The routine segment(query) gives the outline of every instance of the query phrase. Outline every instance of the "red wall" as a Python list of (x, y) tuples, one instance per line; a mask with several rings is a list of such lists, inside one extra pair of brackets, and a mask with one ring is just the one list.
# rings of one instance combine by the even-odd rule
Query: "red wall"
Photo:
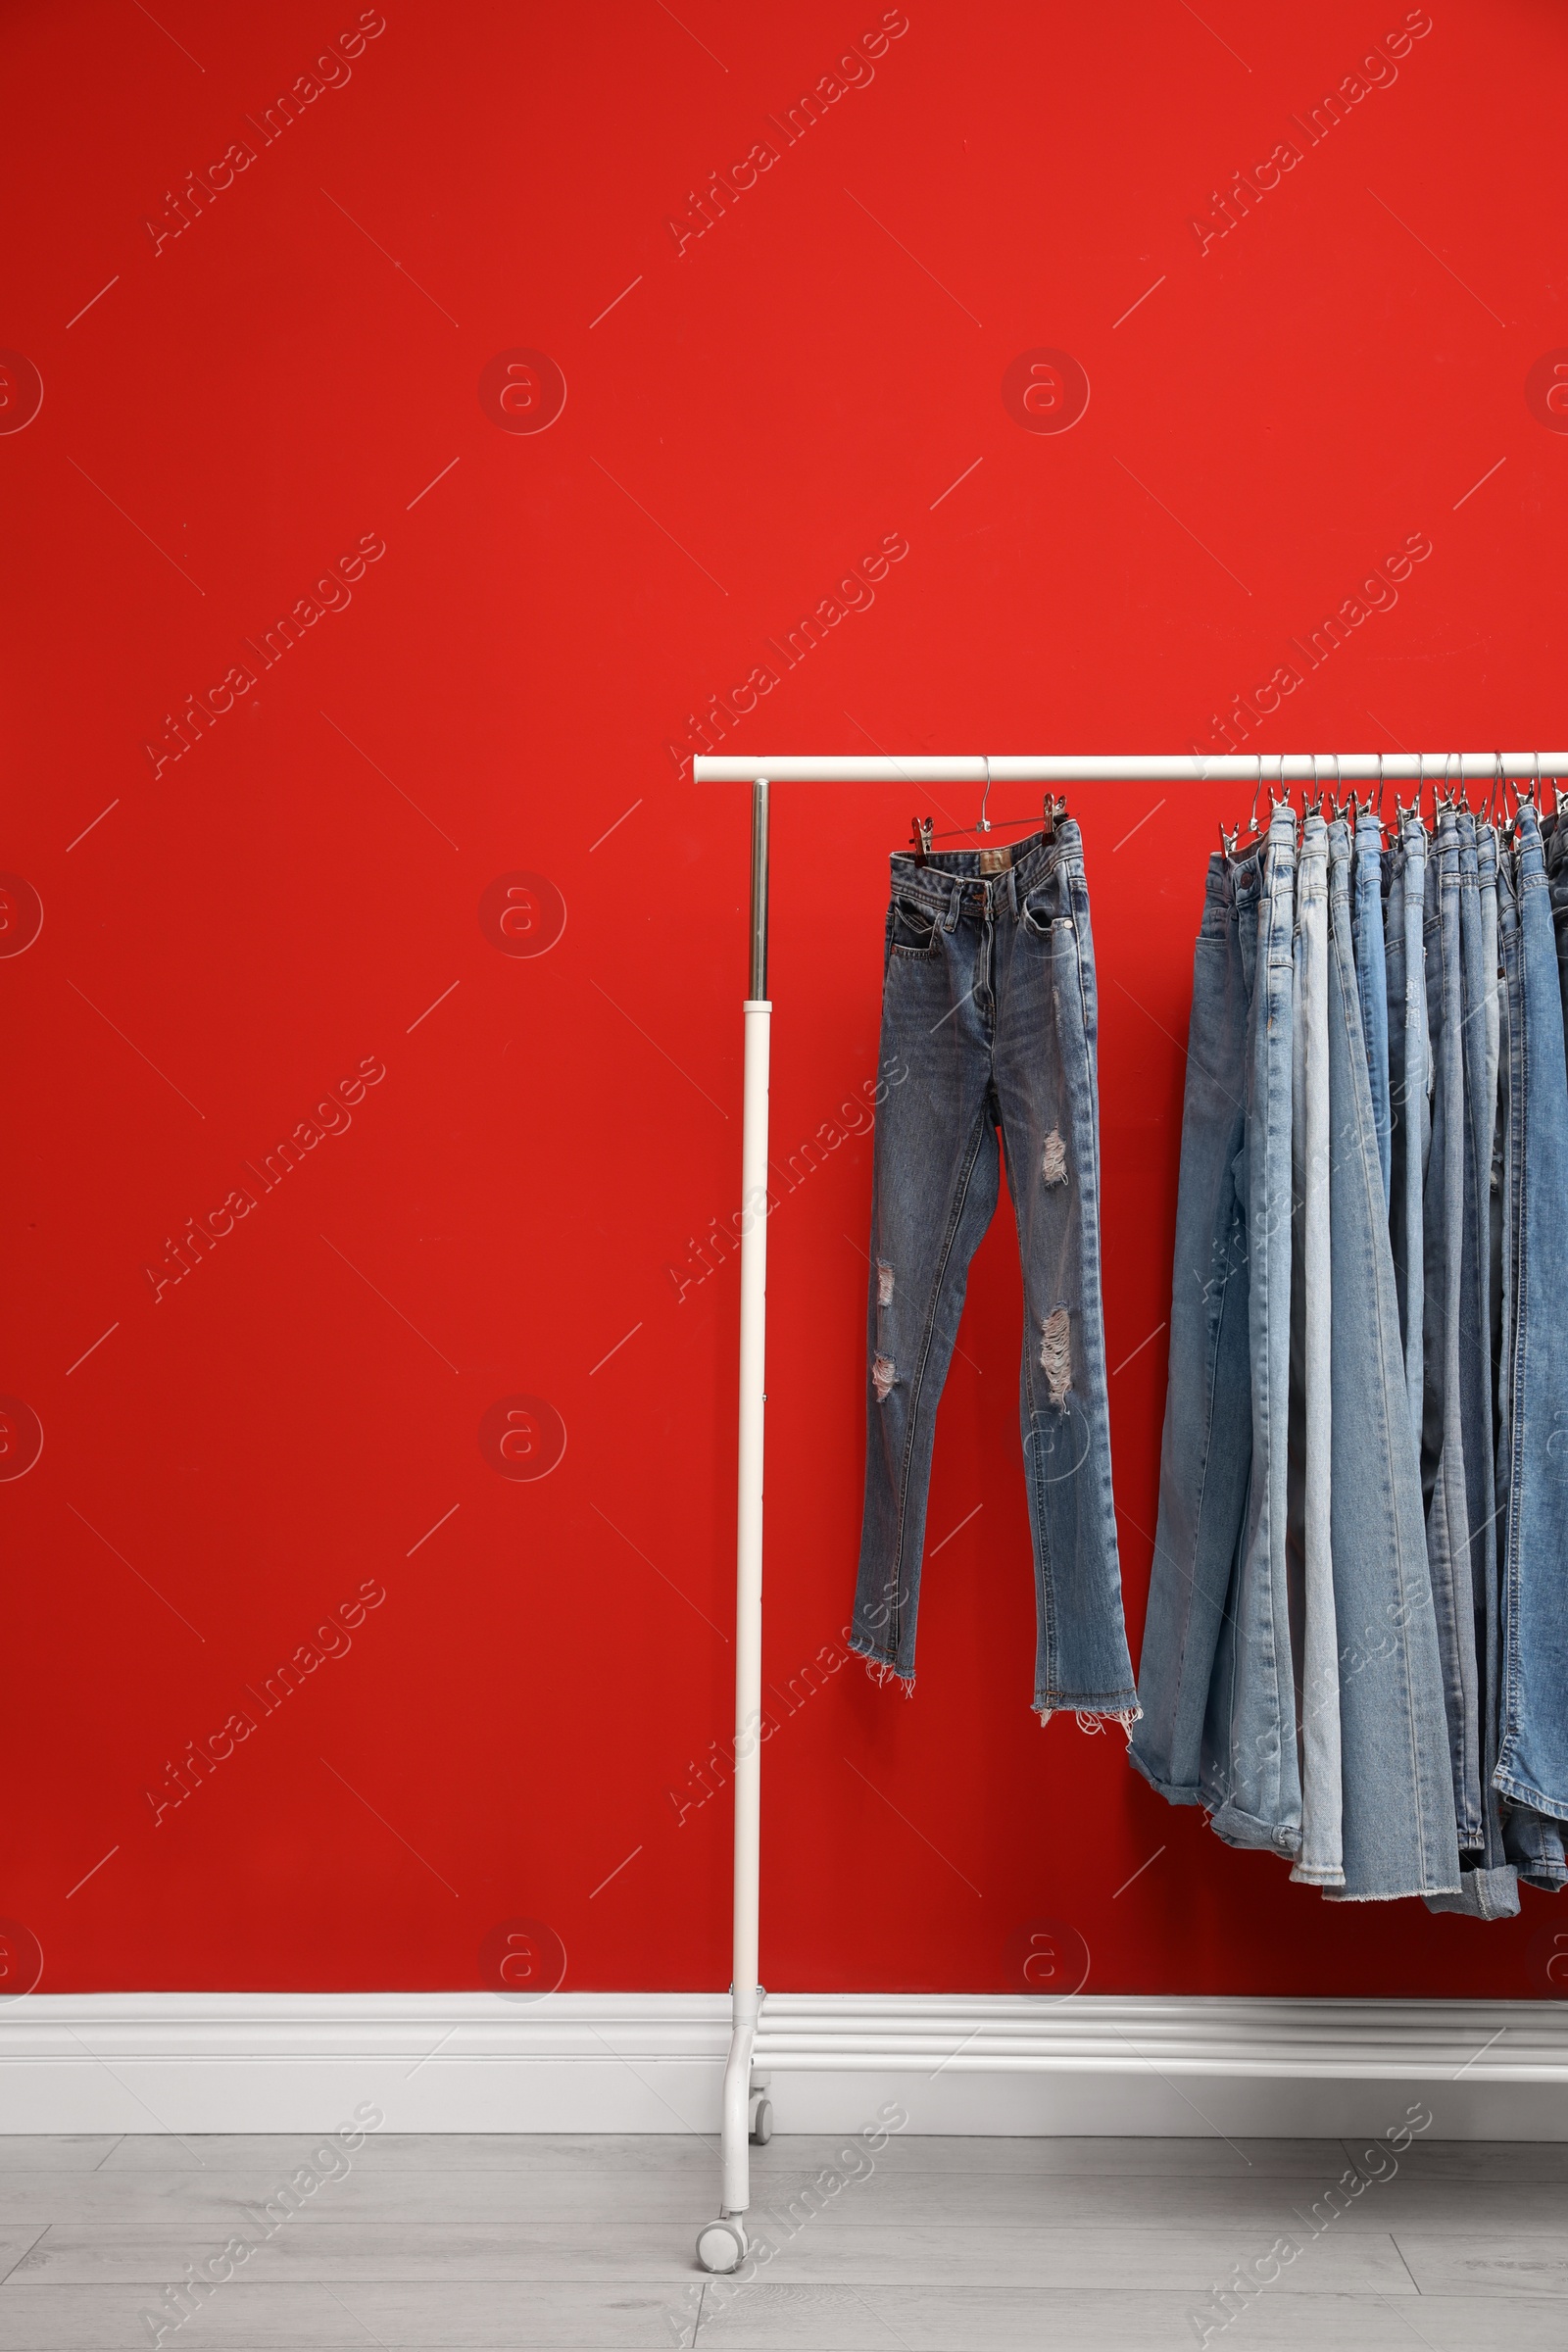
[[(737, 1277), (680, 1282), (738, 1195), (746, 794), (690, 782), (695, 718), (724, 698), (723, 747), (747, 751), (1224, 748), (1213, 719), (1291, 664), (1300, 680), (1242, 748), (1533, 744), (1558, 739), (1565, 416), (1546, 405), (1562, 318), (1567, 22), (1542, 0), (1441, 1), (1376, 88), (1349, 76), (1405, 11), (1331, 0), (1298, 21), (1256, 0), (1104, 10), (917, 0), (792, 144), (774, 123), (884, 17), (874, 4), (384, 7), (72, 4), (6, 11), (5, 481), (11, 768), (0, 1005), (5, 1113), (0, 1388), (38, 1418), (42, 1455), (0, 1490), (4, 1549), (2, 1911), (42, 1944), (45, 1988), (473, 1986), (506, 1921), (547, 1922), (574, 1986), (717, 1987), (727, 1981), (729, 1802), (693, 1774), (730, 1724)], [(1042, 1917), (1085, 1939), (1091, 1989), (1531, 1993), (1559, 1913), (1534, 1894), (1513, 1927), (1329, 1905), (1155, 1800), (1107, 1737), (1031, 1716), (1033, 1604), (1016, 1414), (1019, 1279), (1005, 1208), (977, 1260), (936, 1466), (922, 1625), (912, 1703), (846, 1666), (786, 1715), (766, 1750), (764, 1980), (777, 1987), (1004, 1987)], [(1125, 1577), (1135, 1654), (1147, 1583), (1164, 1381), (1167, 1307), (1190, 959), (1205, 857), (1242, 793), (1079, 789), (1101, 971), (1107, 1334)], [(788, 1192), (771, 1226), (767, 1678), (779, 1692), (846, 1625), (858, 1549), (870, 1141), (861, 1132)], [(975, 793), (780, 788), (774, 833), (775, 1159), (823, 1129), (874, 1069), (885, 862), (916, 807), (967, 820)], [(1074, 430), (1039, 432), (1004, 374), (1041, 347), (1071, 354), (1092, 391)], [(770, 648), (891, 534), (908, 553), (798, 662)], [(1432, 551), (1314, 666), (1295, 647), (1415, 533)], [(248, 1693), (365, 1589), (383, 1595), (270, 1713)], [(270, 138), (263, 113), (357, 22), (376, 30)], [(1223, 236), (1213, 194), (1287, 141), (1300, 156)], [(778, 156), (703, 232), (691, 194), (767, 140)], [(216, 1733), (220, 1754), (178, 1806), (167, 1767)], [(1349, 81), (1344, 122), (1309, 142), (1311, 106)], [(291, 1134), (309, 1149), (266, 1191), (264, 1155)], [(10, 1407), (5, 1467), (24, 1468), (33, 1424)], [(182, 1280), (167, 1245), (218, 1210)], [(267, 662), (266, 630), (296, 611), (300, 640)]]

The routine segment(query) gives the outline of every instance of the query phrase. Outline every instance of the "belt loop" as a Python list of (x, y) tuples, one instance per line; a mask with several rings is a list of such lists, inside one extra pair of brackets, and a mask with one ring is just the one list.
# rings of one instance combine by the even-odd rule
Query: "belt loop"
[(961, 884), (950, 877), (948, 888), (948, 903), (947, 911), (943, 919), (943, 929), (949, 934), (953, 933), (958, 922), (961, 900)]
[(1006, 875), (1006, 888), (1009, 910), (1015, 920), (1017, 916), (1019, 904), (1016, 882), (1016, 868), (1009, 864)]

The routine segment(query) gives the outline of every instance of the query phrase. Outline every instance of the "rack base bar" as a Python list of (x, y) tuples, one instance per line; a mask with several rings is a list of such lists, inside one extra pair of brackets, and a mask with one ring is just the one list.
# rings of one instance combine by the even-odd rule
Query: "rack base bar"
[(751, 2059), (775, 2070), (1108, 2073), (1346, 2080), (1461, 2079), (1568, 2085), (1568, 2002), (1492, 2000), (1209, 1997), (774, 1994), (765, 2001)]

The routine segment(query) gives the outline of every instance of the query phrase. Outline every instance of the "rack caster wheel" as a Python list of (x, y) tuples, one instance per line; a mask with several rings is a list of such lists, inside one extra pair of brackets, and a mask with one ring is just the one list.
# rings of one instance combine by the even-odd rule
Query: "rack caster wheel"
[(771, 2139), (773, 2129), (773, 2113), (770, 2099), (763, 2093), (758, 2093), (753, 2099), (749, 2136), (751, 2143), (758, 2146), (766, 2146)]
[(700, 2266), (711, 2274), (728, 2274), (738, 2269), (745, 2259), (748, 2248), (743, 2225), (738, 2216), (710, 2221), (698, 2233), (696, 2252)]

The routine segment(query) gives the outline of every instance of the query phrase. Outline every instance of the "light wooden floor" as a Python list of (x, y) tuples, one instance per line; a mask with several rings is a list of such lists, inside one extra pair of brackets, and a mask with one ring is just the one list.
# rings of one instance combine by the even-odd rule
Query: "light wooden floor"
[[(101, 2352), (152, 2343), (165, 2288), (235, 2236), (262, 2243), (240, 2269), (160, 2340), (187, 2352), (320, 2347), (811, 2347), (813, 2352), (1152, 2352), (1200, 2342), (1194, 2313), (1231, 2352), (1260, 2347), (1533, 2352), (1568, 2348), (1568, 2144), (1414, 2141), (1391, 2178), (1370, 2179), (1343, 2211), (1313, 2204), (1351, 2166), (1367, 2174), (1362, 2141), (896, 2138), (874, 2159), (840, 2160), (845, 2140), (778, 2137), (756, 2156), (754, 2224), (774, 2249), (753, 2279), (708, 2280), (693, 2264), (695, 2228), (715, 2209), (716, 2151), (701, 2137), (376, 2136), (271, 2231), (257, 2215), (321, 2142), (286, 2137), (0, 2138), (0, 2352)], [(1257, 2257), (1279, 2278), (1242, 2298), (1231, 2273)], [(1300, 2251), (1279, 2266), (1279, 2240)]]

